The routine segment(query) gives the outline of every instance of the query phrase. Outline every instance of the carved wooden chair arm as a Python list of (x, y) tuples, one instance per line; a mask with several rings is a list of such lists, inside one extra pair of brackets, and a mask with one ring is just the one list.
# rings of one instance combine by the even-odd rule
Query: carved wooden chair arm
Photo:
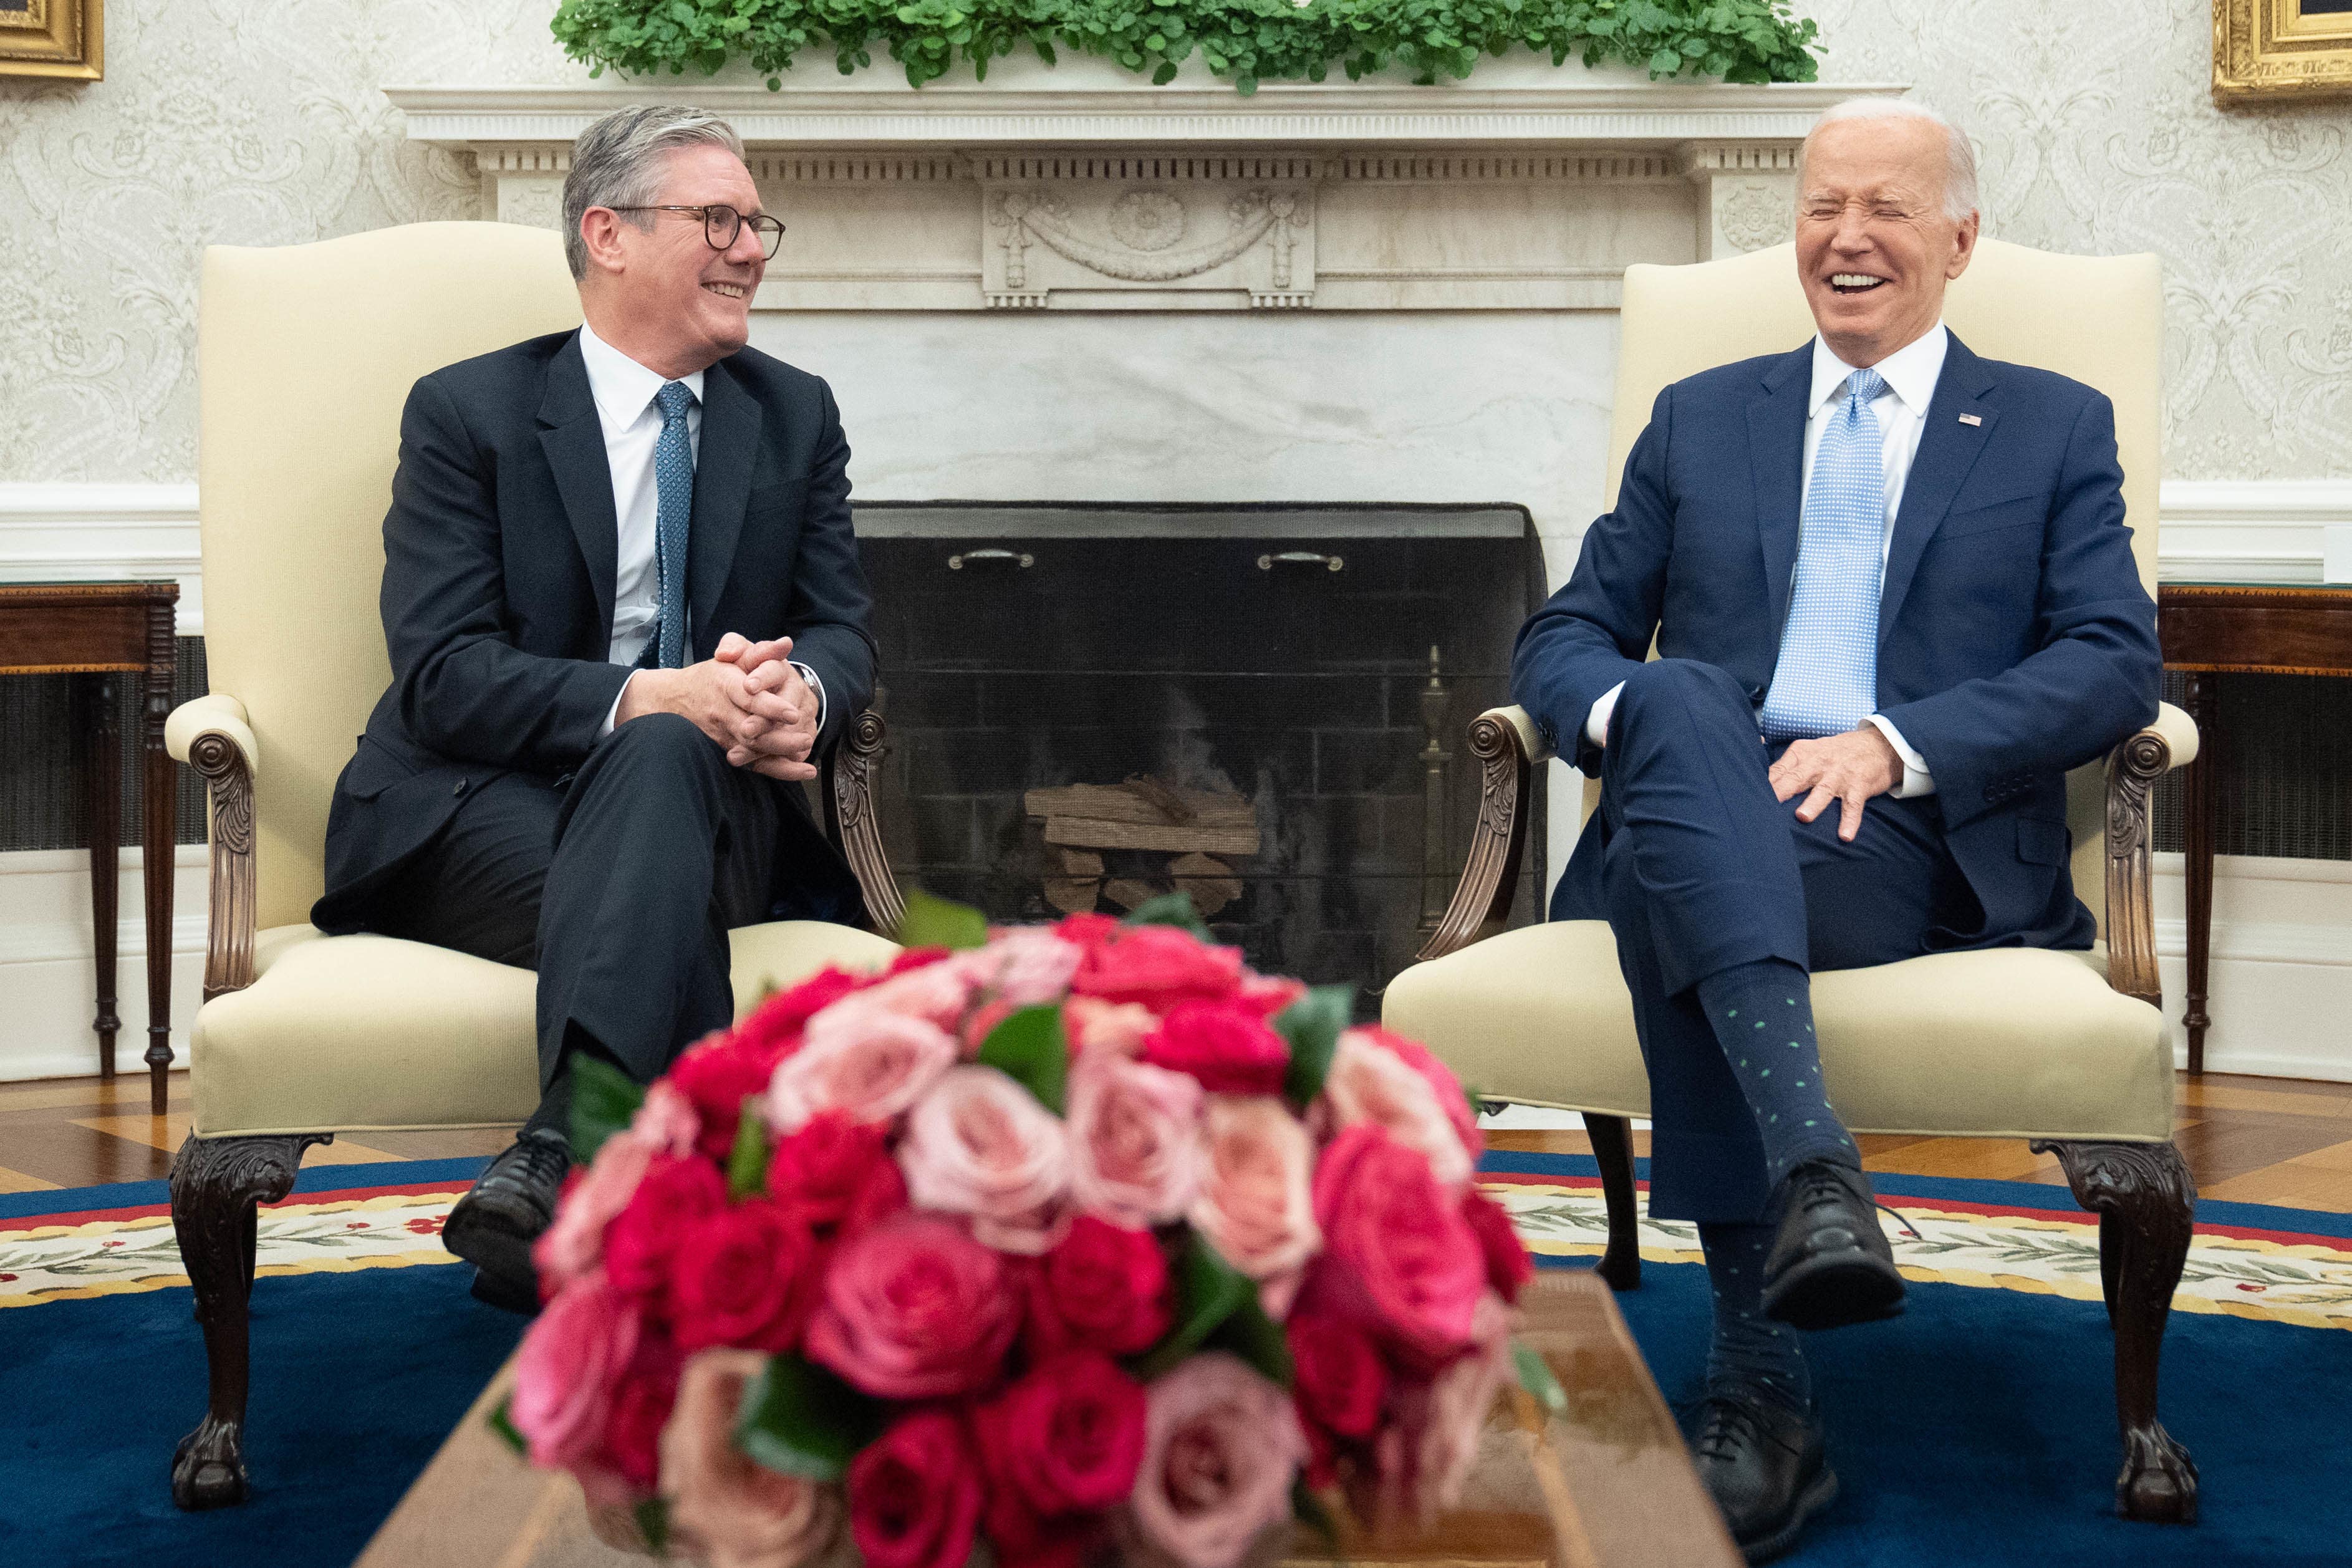
[(1457, 951), (1507, 922), (1530, 819), (1535, 765), (1553, 755), (1532, 717), (1521, 707), (1508, 706), (1483, 712), (1469, 727), (1469, 748), (1481, 765), (1480, 806), (1465, 869), (1445, 914), (1415, 958), (1425, 962)]
[(248, 986), (253, 978), (258, 893), (255, 860), (254, 779), (258, 768), (258, 747), (243, 704), (226, 694), (212, 693), (182, 705), (167, 717), (165, 748), (173, 758), (186, 762), (205, 782), (208, 790), (210, 861), (207, 953), (203, 988), (204, 1000)]
[(2189, 714), (2164, 703), (2155, 722), (2126, 738), (2110, 754), (2106, 766), (2105, 925), (2109, 983), (2115, 990), (2162, 1007), (2161, 988), (2155, 948), (2151, 852), (2150, 798), (2154, 783), (2168, 771), (2195, 759), (2199, 746), (2198, 731)]
[(868, 709), (859, 714), (837, 744), (823, 759), (824, 798), (828, 827), (859, 883), (874, 929), (883, 936), (896, 938), (906, 908), (890, 870), (879, 830), (876, 796), (877, 774), (886, 748), (887, 727), (880, 715)]

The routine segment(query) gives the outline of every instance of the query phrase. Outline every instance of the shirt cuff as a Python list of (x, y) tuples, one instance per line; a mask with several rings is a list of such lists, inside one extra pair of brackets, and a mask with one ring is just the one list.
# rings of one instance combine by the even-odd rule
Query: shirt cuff
[(636, 672), (633, 669), (617, 692), (612, 705), (598, 731), (597, 737), (600, 740), (611, 735), (615, 727), (618, 708), (625, 693), (627, 685)]
[(1605, 747), (1608, 725), (1615, 705), (1623, 688), (1623, 681), (1611, 688), (1593, 703), (1584, 725), (1584, 736), (1595, 747)]
[(816, 725), (819, 733), (823, 731), (826, 711), (826, 695), (820, 678), (813, 668), (796, 661), (790, 661), (793, 666), (801, 675), (818, 699), (819, 705)]
[(1912, 798), (1937, 793), (1936, 783), (1923, 756), (1911, 746), (1891, 722), (1881, 716), (1872, 715), (1864, 721), (1877, 728), (1897, 753), (1904, 765), (1903, 778), (1890, 794), (1895, 798)]

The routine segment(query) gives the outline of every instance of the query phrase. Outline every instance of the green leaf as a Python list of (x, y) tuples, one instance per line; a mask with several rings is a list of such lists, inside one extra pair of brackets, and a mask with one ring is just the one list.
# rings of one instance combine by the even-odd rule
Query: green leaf
[(1272, 1025), (1289, 1043), (1291, 1054), (1284, 1092), (1294, 1105), (1302, 1109), (1320, 1094), (1339, 1034), (1349, 1025), (1353, 988), (1347, 986), (1317, 986), (1272, 1019)]
[(770, 1356), (763, 1372), (746, 1387), (734, 1428), (735, 1446), (754, 1461), (772, 1470), (826, 1484), (842, 1480), (854, 1456), (880, 1434), (885, 1417), (884, 1406), (826, 1370), (790, 1354)]
[(488, 1423), (494, 1433), (517, 1454), (528, 1457), (528, 1442), (512, 1422), (509, 1407), (512, 1400), (510, 1396), (500, 1401), (488, 1415)]
[(591, 1162), (607, 1137), (626, 1128), (645, 1095), (645, 1089), (611, 1064), (583, 1051), (572, 1055), (572, 1103), (571, 1113), (570, 1141), (573, 1161), (583, 1164)]
[(980, 1064), (998, 1069), (1027, 1089), (1043, 1105), (1058, 1115), (1063, 1112), (1069, 1055), (1058, 1006), (1045, 1004), (1019, 1009), (996, 1024), (984, 1040), (975, 1059)]
[(771, 1151), (766, 1127), (758, 1111), (760, 1096), (746, 1096), (741, 1105), (736, 1135), (730, 1155), (727, 1172), (730, 1199), (739, 1201), (764, 1191)]
[(1294, 1517), (1315, 1532), (1327, 1548), (1336, 1552), (1339, 1544), (1339, 1532), (1336, 1519), (1308, 1485), (1303, 1474), (1294, 1478), (1291, 1491), (1291, 1502)]
[[(1133, 926), (1163, 925), (1184, 929), (1204, 941), (1213, 940), (1212, 933), (1199, 914), (1192, 898), (1183, 893), (1172, 893), (1150, 899), (1136, 906), (1122, 921), (1122, 925)], [(1174, 68), (1167, 67), (1168, 79), (1173, 79)]]
[(646, 1542), (651, 1556), (656, 1559), (665, 1556), (669, 1534), (668, 1505), (666, 1500), (656, 1496), (636, 1503), (634, 1513), (636, 1523)]
[(1171, 1369), (1202, 1346), (1212, 1333), (1247, 1302), (1255, 1301), (1255, 1285), (1229, 1263), (1206, 1239), (1189, 1228), (1173, 1270), (1178, 1309), (1176, 1325), (1163, 1340), (1145, 1354), (1135, 1369), (1137, 1377), (1147, 1382)]
[(1549, 1415), (1557, 1416), (1567, 1410), (1567, 1399), (1563, 1388), (1541, 1355), (1523, 1342), (1513, 1340), (1512, 1349), (1517, 1373), (1521, 1385)]
[(982, 911), (913, 889), (907, 896), (907, 910), (896, 939), (906, 948), (942, 947), (960, 950), (982, 946), (987, 939), (987, 921)]
[(1255, 1284), (1243, 1302), (1210, 1334), (1207, 1344), (1232, 1353), (1286, 1390), (1294, 1386), (1295, 1365), (1283, 1328), (1265, 1312)]

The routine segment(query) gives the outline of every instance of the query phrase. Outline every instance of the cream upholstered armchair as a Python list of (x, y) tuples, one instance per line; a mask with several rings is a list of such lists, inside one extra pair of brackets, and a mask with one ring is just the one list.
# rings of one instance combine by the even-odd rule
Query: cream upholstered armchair
[[(2196, 1193), (2172, 1138), (2173, 1071), (2153, 942), (2147, 797), (2157, 778), (2194, 758), (2198, 736), (2184, 713), (2166, 706), (2156, 723), (2069, 779), (2074, 884), (2099, 918), (2103, 942), (2088, 955), (2012, 948), (1947, 954), (1816, 977), (1814, 1001), (1825, 1074), (1853, 1131), (2026, 1138), (2058, 1154), (2078, 1202), (2099, 1214), (2103, 1285), (2115, 1335), (2117, 1406), (2125, 1454), (2116, 1490), (2119, 1511), (2132, 1518), (2185, 1521), (2195, 1516), (2196, 1470), (2157, 1420), (2159, 1343), (2189, 1238)], [(1610, 928), (1601, 921), (1558, 922), (1505, 932), (1538, 765), (1549, 755), (1527, 713), (1507, 707), (1480, 716), (1470, 740), (1484, 767), (1482, 804), (1468, 865), (1439, 930), (1385, 994), (1385, 1022), (1426, 1042), (1488, 1098), (1582, 1111), (1601, 1166), (1611, 1234), (1599, 1270), (1621, 1291), (1639, 1282), (1631, 1118), (1649, 1114), (1648, 1084)], [(2126, 507), (2142, 580), (2153, 591), (2157, 548), (2160, 287), (2155, 257), (2073, 258), (1988, 240), (1948, 297), (1947, 321), (1979, 354), (2057, 371), (2104, 391), (2115, 403)], [(1682, 267), (1633, 267), (1625, 279), (1608, 494), (1657, 393), (1667, 383), (1720, 363), (1794, 347), (1813, 332), (1789, 245), (1742, 257)]]
[[(211, 692), (170, 716), (167, 745), (208, 783), (212, 859), (205, 1000), (192, 1030), (193, 1128), (171, 1171), (172, 1214), (202, 1322), (209, 1370), (209, 1411), (174, 1454), (173, 1497), (186, 1509), (235, 1503), (247, 1492), (240, 1439), (247, 1391), (247, 1301), (256, 1262), (256, 1204), (288, 1195), (305, 1148), (346, 1132), (514, 1125), (538, 1103), (534, 974), (441, 948), (369, 935), (325, 937), (307, 922), (322, 885), (324, 831), (332, 786), (391, 672), (376, 601), (400, 413), (411, 384), (439, 366), (580, 322), (579, 304), (554, 233), (492, 223), (415, 225), (279, 250), (211, 247), (204, 259), (199, 333), (201, 522)], [(827, 822), (858, 874), (872, 925), (893, 932), (903, 912), (881, 850), (868, 788), (883, 730), (868, 713), (824, 765)], [(883, 936), (833, 924), (786, 921), (737, 930), (731, 944), (738, 1007), (832, 962), (872, 967), (897, 951)]]

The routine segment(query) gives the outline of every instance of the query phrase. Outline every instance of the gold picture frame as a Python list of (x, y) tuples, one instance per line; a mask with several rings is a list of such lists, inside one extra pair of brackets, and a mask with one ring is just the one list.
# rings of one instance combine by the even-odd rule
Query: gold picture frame
[(2213, 0), (2213, 98), (2221, 104), (2352, 95), (2352, 0)]
[(103, 76), (103, 0), (0, 0), (0, 75), (94, 80)]

